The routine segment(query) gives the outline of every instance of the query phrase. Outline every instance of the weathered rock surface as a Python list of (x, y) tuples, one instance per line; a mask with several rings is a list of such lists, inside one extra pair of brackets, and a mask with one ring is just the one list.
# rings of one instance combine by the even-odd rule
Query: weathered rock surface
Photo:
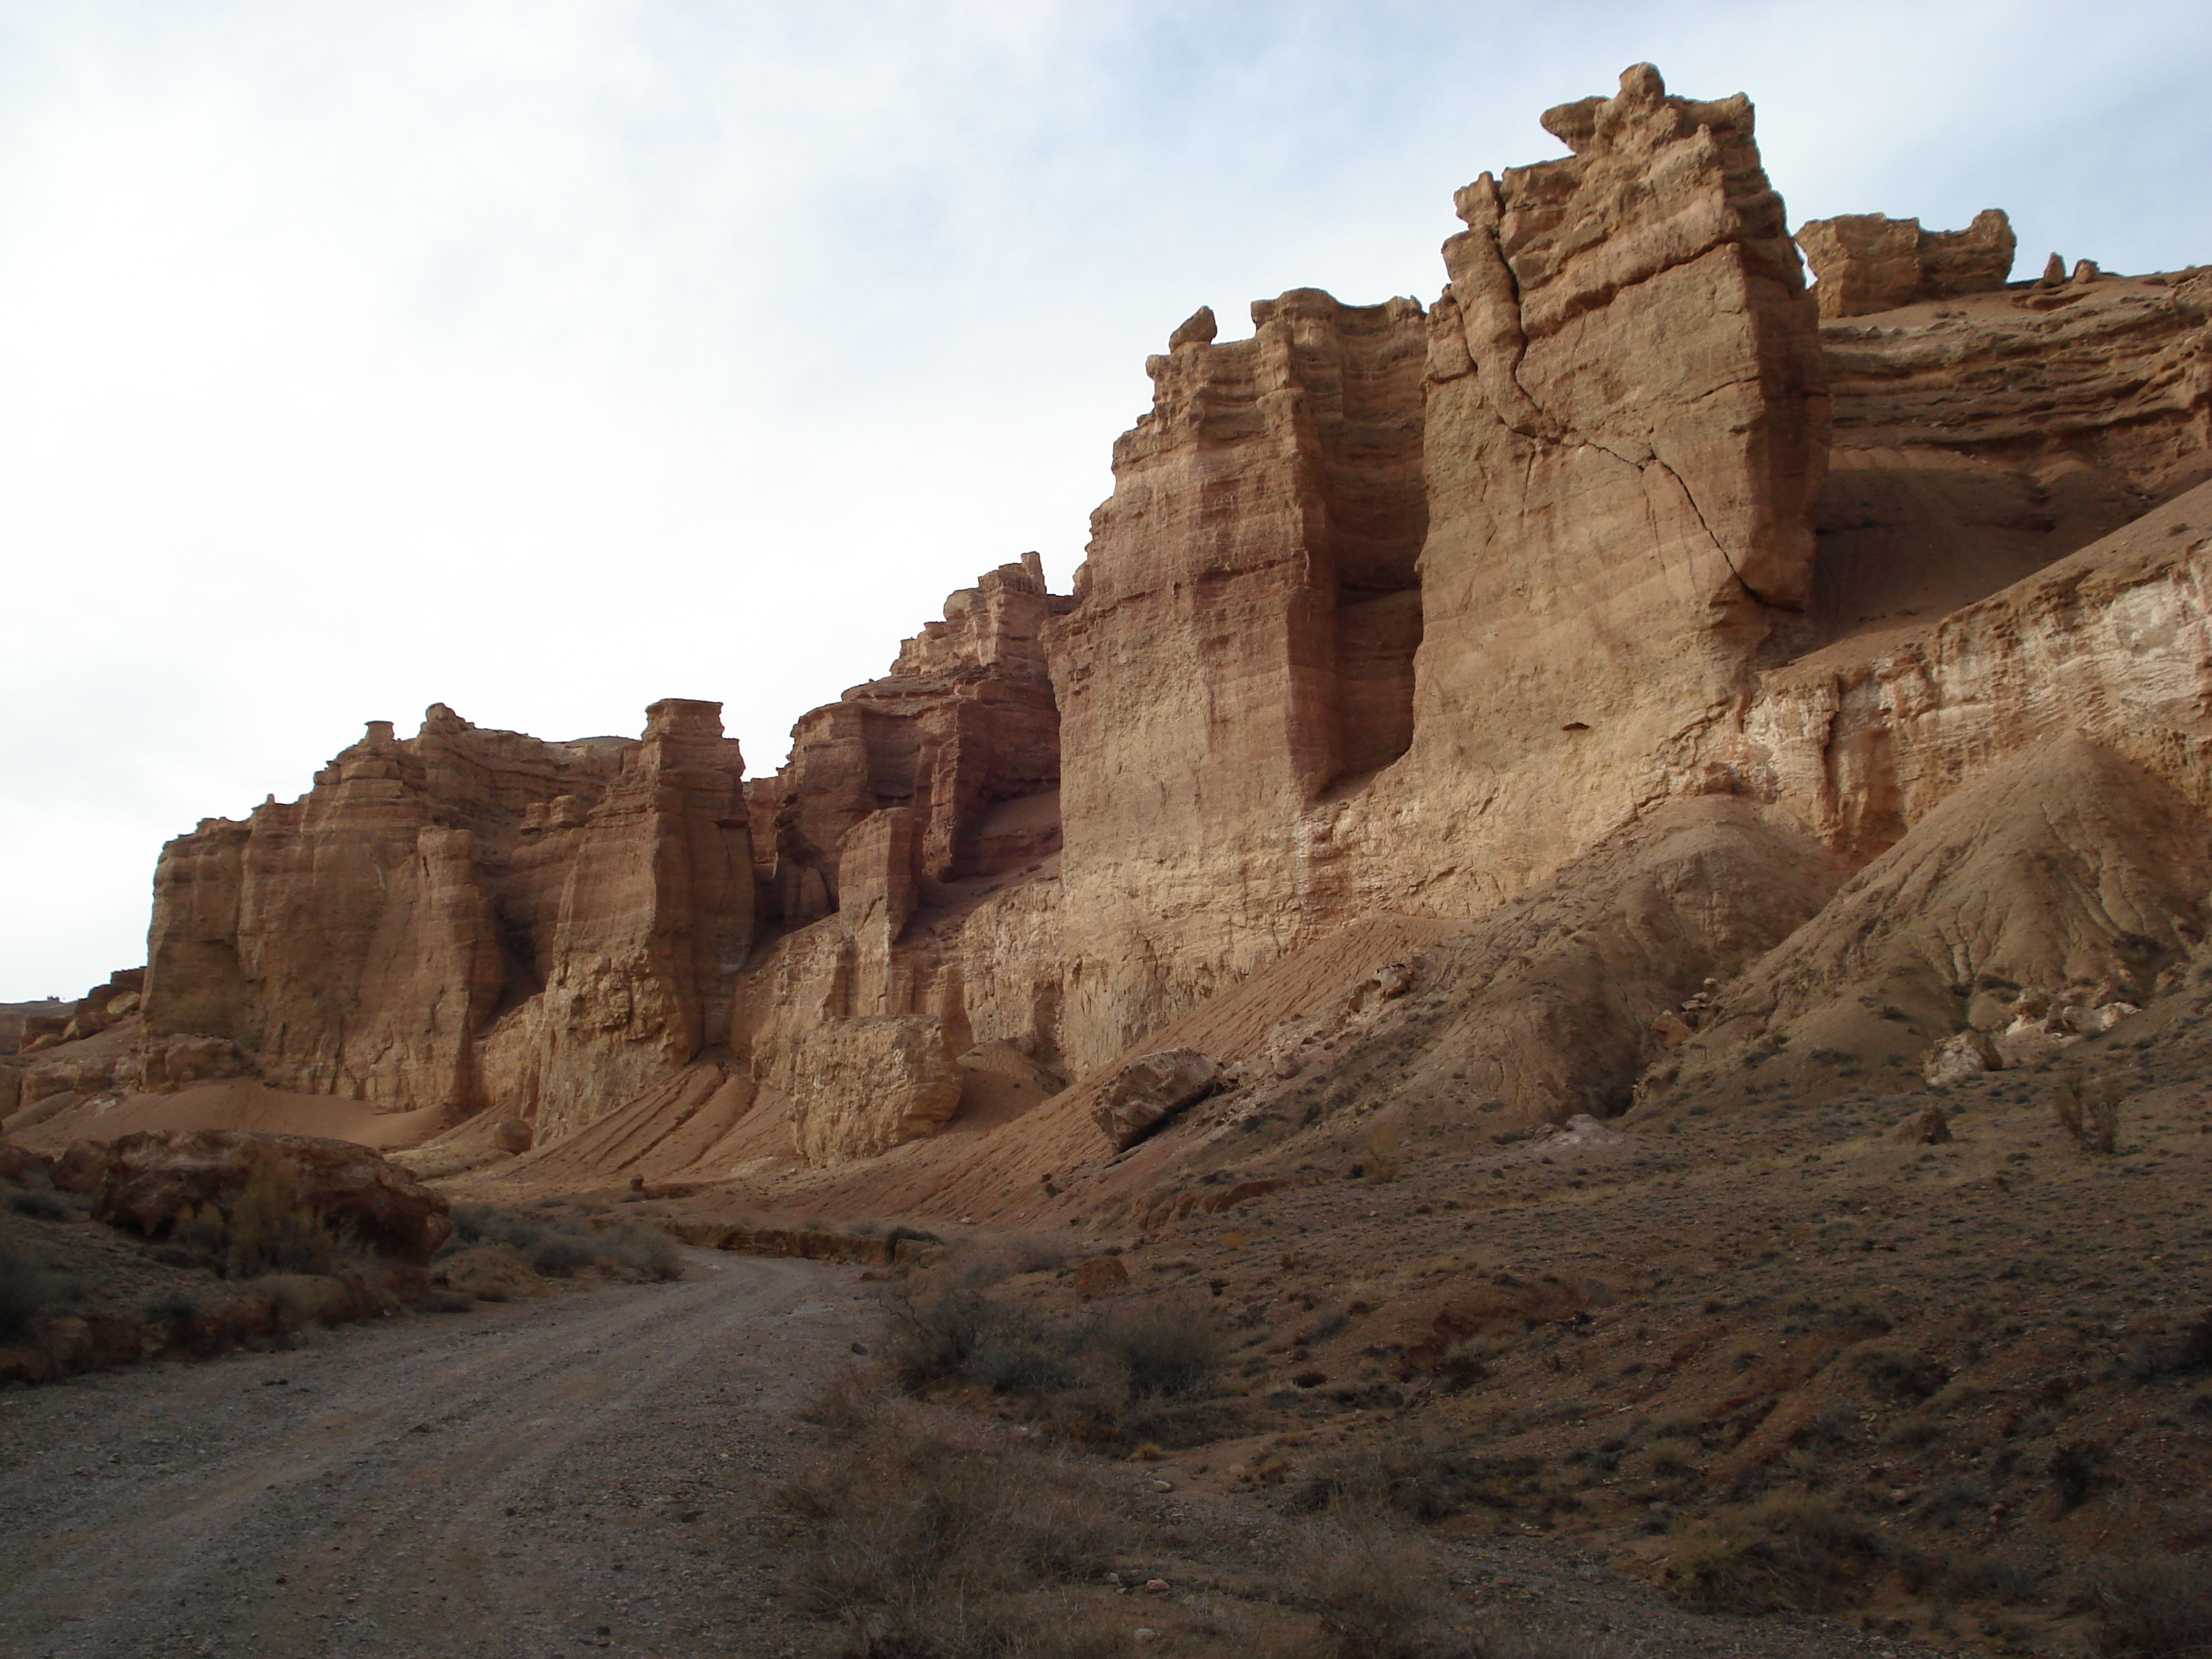
[[(2051, 1053), (2136, 1006), (2197, 938), (2212, 787), (2212, 270), (2114, 278), (2088, 265), (2008, 289), (2010, 231), (1994, 210), (1958, 234), (1863, 215), (1789, 230), (1759, 158), (1749, 100), (1674, 97), (1647, 65), (1543, 120), (1571, 153), (1461, 190), (1438, 300), (1353, 306), (1304, 289), (1253, 306), (1254, 337), (1229, 342), (1203, 307), (1150, 360), (1153, 407), (1122, 440), (1073, 597), (1049, 594), (1034, 555), (989, 571), (900, 649), (890, 672), (801, 719), (785, 767), (749, 784), (709, 703), (657, 703), (643, 740), (543, 744), (433, 711), (412, 740), (376, 726), (299, 802), (204, 825), (164, 854), (146, 983), (23, 1018), (18, 1099), (183, 1083), (234, 1066), (271, 1085), (459, 1113), (529, 1126), (532, 1179), (611, 1170), (817, 1181), (962, 1119), (963, 1133), (880, 1164), (902, 1201), (975, 1205), (1042, 1186), (1158, 1124), (1131, 1064), (1181, 1048), (1227, 1061), (1209, 1099), (1113, 1167), (1146, 1168), (1267, 1112), (1379, 1089), (1514, 1125), (1666, 1103), (1688, 1086), (1758, 1094)], [(1357, 963), (1311, 955), (1328, 938), (1365, 940)], [(1376, 1058), (1411, 1034), (1418, 1061)]]
[(1154, 1052), (1127, 1062), (1100, 1091), (1092, 1109), (1093, 1118), (1116, 1152), (1127, 1149), (1176, 1113), (1211, 1092), (1221, 1080), (1221, 1070), (1216, 1060), (1197, 1049), (1178, 1048)]
[(1966, 231), (1925, 232), (1917, 219), (1893, 219), (1870, 213), (1806, 222), (1796, 238), (1815, 276), (1814, 296), (1823, 320), (1889, 310), (1914, 302), (2001, 289), (2010, 275), (2016, 244), (2007, 214), (1995, 209), (1978, 213)]
[(299, 1200), (380, 1255), (409, 1263), (423, 1264), (453, 1231), (446, 1198), (410, 1178), (374, 1152), (354, 1143), (297, 1136), (269, 1136), (206, 1130), (191, 1133), (140, 1133), (107, 1144), (78, 1143), (55, 1166), (54, 1184), (93, 1195), (94, 1219), (132, 1227), (148, 1237), (168, 1232), (184, 1212), (210, 1202), (228, 1211), (264, 1163), (276, 1164), (289, 1178)]
[(811, 1164), (827, 1165), (871, 1157), (934, 1132), (951, 1118), (960, 1101), (962, 1082), (940, 1020), (908, 1015), (839, 1018), (823, 1022), (800, 1037), (788, 1056), (783, 1086), (792, 1098), (793, 1143), (799, 1154)]
[[(720, 736), (717, 705), (671, 700), (653, 706), (644, 738), (555, 744), (475, 727), (437, 705), (415, 739), (398, 740), (383, 721), (336, 759), (300, 802), (265, 804), (243, 822), (210, 820), (166, 848), (157, 875), (143, 1011), (149, 1036), (233, 1042), (275, 1086), (465, 1113), (494, 1102), (556, 1133), (586, 1120), (686, 1060), (726, 1028), (731, 988), (752, 939), (753, 883), (738, 745)], [(169, 1047), (152, 1073), (165, 1083), (187, 1081)]]

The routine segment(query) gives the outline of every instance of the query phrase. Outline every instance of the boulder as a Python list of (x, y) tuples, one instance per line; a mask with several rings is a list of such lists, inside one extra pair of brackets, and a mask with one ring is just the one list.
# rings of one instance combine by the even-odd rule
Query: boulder
[(1972, 1030), (1952, 1036), (1930, 1048), (1923, 1058), (1921, 1069), (1924, 1079), (1933, 1086), (1944, 1087), (1986, 1073), (2003, 1069), (2004, 1063), (1993, 1040), (1984, 1032)]
[(234, 1042), (226, 1038), (204, 1036), (173, 1035), (149, 1038), (140, 1054), (136, 1068), (139, 1087), (151, 1092), (169, 1092), (202, 1082), (249, 1074), (253, 1066)]
[(1159, 1050), (1132, 1060), (1103, 1086), (1091, 1109), (1094, 1120), (1117, 1152), (1130, 1147), (1174, 1114), (1212, 1091), (1220, 1081), (1220, 1067), (1212, 1057), (1192, 1048)]
[(1931, 1104), (1922, 1108), (1899, 1121), (1892, 1131), (1892, 1139), (1908, 1145), (1933, 1146), (1949, 1143), (1953, 1139), (1946, 1115), (1939, 1107)]
[(1103, 1255), (1081, 1262), (1073, 1274), (1073, 1287), (1079, 1296), (1088, 1299), (1127, 1288), (1131, 1279), (1121, 1259), (1116, 1255)]
[(500, 1152), (518, 1155), (530, 1151), (533, 1144), (533, 1133), (532, 1127), (526, 1120), (507, 1117), (494, 1125), (491, 1133), (492, 1144)]
[(93, 1194), (94, 1219), (129, 1226), (149, 1237), (166, 1234), (185, 1211), (209, 1203), (230, 1208), (264, 1161), (273, 1161), (289, 1176), (301, 1202), (378, 1254), (404, 1262), (423, 1264), (453, 1231), (447, 1200), (363, 1146), (334, 1139), (230, 1131), (151, 1132), (130, 1134), (104, 1146), (82, 1141), (71, 1146), (54, 1170), (56, 1184)]
[(828, 1020), (799, 1037), (788, 1060), (793, 1082), (793, 1127), (794, 1147), (805, 1160), (820, 1167), (881, 1154), (905, 1142), (933, 1133), (951, 1118), (959, 1103), (963, 1079), (948, 1048), (944, 1022), (928, 1015), (881, 1015)]
[(32, 1150), (0, 1141), (0, 1181), (21, 1187), (45, 1187), (52, 1184), (51, 1175), (54, 1160)]

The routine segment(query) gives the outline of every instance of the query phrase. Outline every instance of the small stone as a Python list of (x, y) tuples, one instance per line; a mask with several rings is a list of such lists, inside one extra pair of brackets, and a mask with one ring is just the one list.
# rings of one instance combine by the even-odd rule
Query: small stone
[(1162, 1594), (1168, 1592), (1170, 1587), (1167, 1581), (1158, 1578), (1153, 1578), (1146, 1581), (1143, 1587), (1147, 1593)]

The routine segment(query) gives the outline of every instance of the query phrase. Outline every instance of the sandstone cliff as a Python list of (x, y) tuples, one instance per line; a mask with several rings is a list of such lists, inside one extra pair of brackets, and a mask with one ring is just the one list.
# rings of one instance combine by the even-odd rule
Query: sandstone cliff
[[(1749, 100), (1684, 99), (1644, 66), (1544, 118), (1568, 155), (1482, 176), (1458, 193), (1438, 299), (1354, 306), (1307, 289), (1254, 304), (1252, 337), (1228, 341), (1203, 307), (1149, 362), (1153, 407), (1114, 447), (1115, 480), (1070, 596), (1048, 593), (1034, 556), (990, 570), (900, 648), (888, 672), (801, 718), (785, 766), (748, 784), (710, 703), (656, 703), (643, 739), (553, 744), (473, 728), (441, 707), (411, 740), (376, 725), (297, 802), (204, 824), (162, 858), (142, 1008), (123, 986), (21, 1081), (54, 1097), (250, 1066), (275, 1088), (532, 1120), (547, 1180), (605, 1165), (809, 1184), (866, 1180), (908, 1203), (1050, 1208), (1007, 1194), (1016, 1170), (1097, 1200), (1240, 1122), (1390, 1097), (1510, 1127), (1741, 1071), (1744, 1048), (1840, 1020), (1886, 1065), (1966, 1018), (1977, 975), (2122, 970), (2122, 934), (2179, 951), (2203, 927), (2154, 871), (2186, 869), (2212, 798), (2206, 563), (2212, 492), (2212, 272), (2006, 281), (2013, 248), (2002, 213), (1954, 234), (1866, 215), (1790, 229), (1759, 159)], [(1820, 930), (1960, 880), (2022, 923), (1986, 963), (1890, 994)], [(1111, 1164), (1091, 1104), (1129, 1060), (1185, 1047), (1224, 1066), (1222, 1090)], [(2136, 833), (2087, 816), (1955, 870), (1956, 824), (2023, 809), (2039, 776), (2148, 801)], [(1996, 891), (2079, 842), (2128, 878), (2096, 927)], [(1381, 939), (1403, 948), (1391, 998), (1339, 981), (1385, 967)]]
[(726, 1022), (732, 986), (751, 942), (754, 888), (738, 745), (721, 736), (716, 705), (670, 700), (653, 706), (644, 738), (556, 744), (477, 728), (436, 705), (414, 739), (398, 739), (384, 721), (336, 758), (300, 802), (264, 804), (244, 821), (210, 820), (167, 848), (157, 872), (144, 1005), (147, 1033), (221, 1037), (239, 1045), (276, 1087), (465, 1114), (495, 1099), (556, 1128), (574, 1126), (690, 1055)]

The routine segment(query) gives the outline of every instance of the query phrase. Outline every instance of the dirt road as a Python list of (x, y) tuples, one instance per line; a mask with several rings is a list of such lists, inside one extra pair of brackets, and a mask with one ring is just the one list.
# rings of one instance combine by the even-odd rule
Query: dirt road
[(94, 1376), (0, 1398), (0, 1651), (23, 1659), (118, 1659), (189, 1655), (501, 1659), (591, 1654), (764, 1656), (795, 1651), (800, 1633), (775, 1607), (763, 1498), (788, 1449), (793, 1411), (872, 1326), (853, 1268), (686, 1251), (686, 1278), (319, 1334), (292, 1352)]

